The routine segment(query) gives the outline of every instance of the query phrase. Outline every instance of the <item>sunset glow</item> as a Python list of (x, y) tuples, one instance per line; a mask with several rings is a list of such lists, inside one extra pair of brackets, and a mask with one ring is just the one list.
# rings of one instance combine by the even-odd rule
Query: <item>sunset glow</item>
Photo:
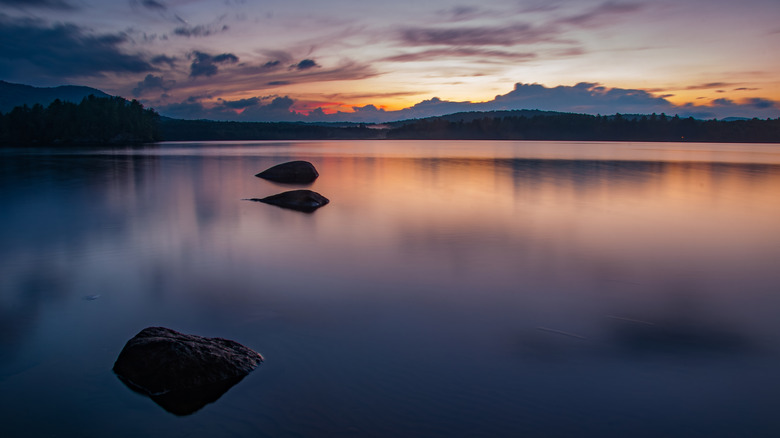
[(426, 2), (402, 0), (392, 2), (314, 1), (261, 2), (238, 0), (0, 0), (0, 80), (37, 86), (86, 85), (129, 98), (134, 98), (170, 117), (232, 120), (384, 121), (475, 110), (536, 109), (592, 113), (664, 113), (703, 118), (746, 117), (780, 117), (780, 23), (780, 7), (776, 0), (714, 1), (522, 1), (492, 0), (469, 4), (438, 0)]

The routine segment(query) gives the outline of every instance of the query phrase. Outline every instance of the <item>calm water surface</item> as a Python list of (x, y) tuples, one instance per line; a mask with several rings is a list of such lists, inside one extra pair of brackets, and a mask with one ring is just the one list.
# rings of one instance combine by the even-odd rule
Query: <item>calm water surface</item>
[[(780, 437), (780, 145), (511, 142), (355, 142), (169, 143), (151, 147), (58, 151), (0, 150), (0, 435), (5, 437), (60, 436), (110, 437)], [(178, 417), (124, 386), (110, 370), (124, 343), (143, 328), (157, 324), (188, 333), (234, 339), (264, 354), (266, 362), (215, 402), (189, 416)], [(292, 158), (312, 161), (322, 175), (310, 188), (330, 198), (331, 203), (311, 215), (242, 200), (274, 194), (291, 188), (255, 178), (254, 173)]]

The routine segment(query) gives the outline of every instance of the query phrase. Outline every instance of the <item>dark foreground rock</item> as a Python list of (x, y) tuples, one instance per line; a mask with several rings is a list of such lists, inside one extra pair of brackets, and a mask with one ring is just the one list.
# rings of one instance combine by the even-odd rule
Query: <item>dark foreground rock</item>
[(208, 338), (180, 333), (164, 327), (148, 327), (127, 342), (112, 368), (120, 380), (133, 390), (148, 396), (165, 409), (177, 415), (188, 415), (213, 402), (260, 364), (264, 360), (260, 354), (236, 342), (220, 338)]
[(329, 203), (328, 199), (316, 192), (309, 190), (293, 190), (270, 196), (263, 198), (253, 198), (248, 200), (261, 202), (289, 209), (306, 212), (312, 212), (321, 207)]
[(313, 182), (319, 175), (316, 169), (310, 162), (304, 161), (291, 161), (274, 166), (262, 172), (255, 175), (255, 176), (269, 180), (282, 183), (299, 184), (307, 184)]

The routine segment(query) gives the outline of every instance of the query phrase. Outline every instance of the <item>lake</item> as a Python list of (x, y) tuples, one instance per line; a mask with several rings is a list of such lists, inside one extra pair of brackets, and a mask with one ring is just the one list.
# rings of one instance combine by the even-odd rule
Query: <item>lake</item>
[[(0, 435), (6, 437), (59, 436), (102, 437), (780, 437), (780, 145), (659, 143), (319, 141), (279, 142), (166, 143), (142, 147), (53, 150), (0, 149)], [(164, 326), (186, 333), (232, 339), (262, 353), (266, 361), (216, 401), (188, 416), (176, 416), (122, 384), (111, 368), (126, 341), (147, 326)], [(248, 201), (292, 189), (253, 176), (274, 164), (297, 159), (312, 161), (321, 175), (309, 188), (329, 198), (331, 203), (309, 214)]]

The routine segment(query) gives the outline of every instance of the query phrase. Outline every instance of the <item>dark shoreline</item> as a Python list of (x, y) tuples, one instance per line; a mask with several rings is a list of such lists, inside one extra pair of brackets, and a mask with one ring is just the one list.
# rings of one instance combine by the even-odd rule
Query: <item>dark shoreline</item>
[(79, 104), (55, 101), (46, 108), (40, 105), (18, 107), (6, 114), (0, 113), (0, 147), (74, 147), (116, 145), (136, 145), (163, 141), (351, 140), (468, 140), (670, 142), (745, 143), (780, 143), (780, 119), (703, 120), (664, 115), (611, 115), (607, 116), (522, 110), (479, 113), (459, 113), (438, 117), (397, 121), (383, 124), (278, 122), (247, 122), (173, 119), (161, 116), (153, 110), (144, 108), (140, 103), (117, 97), (100, 99), (90, 95)]

